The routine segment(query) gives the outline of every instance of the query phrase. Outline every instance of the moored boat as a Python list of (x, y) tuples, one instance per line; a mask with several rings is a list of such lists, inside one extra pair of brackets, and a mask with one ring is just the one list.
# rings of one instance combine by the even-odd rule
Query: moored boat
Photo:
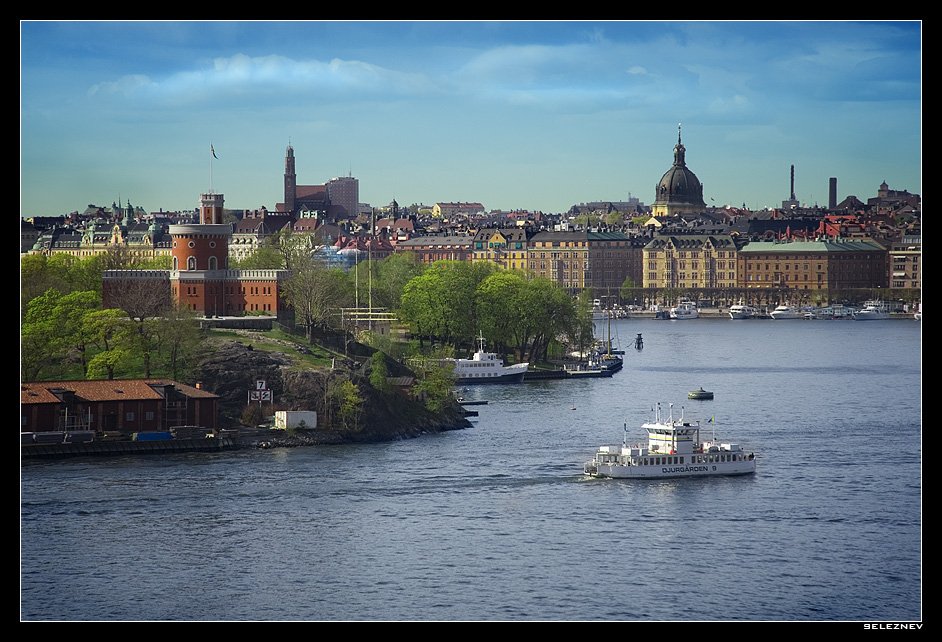
[(770, 314), (771, 318), (775, 320), (799, 319), (803, 318), (802, 312), (796, 307), (787, 304), (783, 304), (777, 306)]
[(460, 385), (475, 384), (506, 383), (519, 383), (523, 381), (529, 366), (527, 362), (505, 366), (503, 359), (495, 353), (484, 351), (485, 341), (482, 335), (478, 338), (479, 348), (470, 359), (449, 359), (454, 365), (455, 383)]
[(670, 309), (670, 318), (676, 320), (695, 319), (699, 317), (699, 312), (697, 306), (693, 301), (685, 300), (681, 300), (678, 305)]
[(661, 418), (661, 404), (657, 404), (653, 421), (641, 425), (648, 435), (648, 445), (628, 446), (628, 429), (625, 423), (625, 436), (622, 446), (600, 446), (593, 458), (585, 463), (583, 468), (586, 475), (597, 478), (642, 479), (739, 475), (754, 474), (756, 469), (756, 457), (754, 453), (748, 453), (737, 443), (716, 441), (715, 435), (709, 440), (701, 441), (699, 421), (694, 423), (685, 420), (682, 413), (679, 419), (674, 420), (670, 403), (670, 413), (666, 419)]
[(856, 320), (882, 320), (889, 319), (890, 315), (888, 307), (883, 301), (875, 300), (869, 300), (864, 303), (861, 309), (854, 312), (853, 317)]
[(735, 304), (729, 308), (729, 315), (732, 320), (756, 318), (758, 312), (755, 307), (745, 304)]

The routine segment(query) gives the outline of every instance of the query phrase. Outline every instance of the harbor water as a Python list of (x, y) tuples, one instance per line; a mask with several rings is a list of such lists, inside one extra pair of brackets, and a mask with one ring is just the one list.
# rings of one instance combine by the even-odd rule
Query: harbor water
[[(284, 621), (922, 621), (921, 323), (908, 321), (613, 320), (612, 331), (625, 349), (625, 367), (612, 377), (462, 388), (464, 398), (486, 400), (470, 429), (382, 444), (21, 462), (21, 620)], [(641, 427), (657, 402), (757, 454), (757, 474), (743, 477), (638, 481), (587, 479), (581, 468), (600, 444), (621, 444), (626, 425), (630, 441), (643, 441)], [(688, 400), (686, 392), (702, 387), (715, 393), (713, 400)], [(640, 332), (643, 350), (632, 344)]]

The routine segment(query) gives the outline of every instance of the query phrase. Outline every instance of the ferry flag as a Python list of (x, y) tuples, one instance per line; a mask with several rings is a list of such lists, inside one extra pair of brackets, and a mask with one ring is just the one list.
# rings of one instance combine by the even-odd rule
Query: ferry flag
[(218, 159), (218, 157), (215, 152), (214, 149), (213, 145), (211, 143), (211, 152), (214, 158), (217, 159)]
[(712, 416), (711, 417), (708, 423), (715, 423), (715, 416), (716, 415)]

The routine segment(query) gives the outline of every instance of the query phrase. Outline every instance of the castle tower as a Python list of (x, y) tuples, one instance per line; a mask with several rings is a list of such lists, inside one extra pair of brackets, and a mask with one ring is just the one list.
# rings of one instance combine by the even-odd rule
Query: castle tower
[(232, 231), (232, 225), (222, 223), (224, 198), (222, 194), (209, 193), (201, 195), (198, 224), (179, 224), (170, 226), (172, 266), (173, 271), (185, 272), (223, 270), (228, 269), (228, 246)]

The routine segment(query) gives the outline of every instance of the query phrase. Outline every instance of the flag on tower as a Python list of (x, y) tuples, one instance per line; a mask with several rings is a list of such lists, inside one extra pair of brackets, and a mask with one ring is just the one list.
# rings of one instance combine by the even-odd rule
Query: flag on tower
[(214, 158), (218, 159), (218, 157), (215, 152), (212, 143), (211, 144), (211, 152)]

